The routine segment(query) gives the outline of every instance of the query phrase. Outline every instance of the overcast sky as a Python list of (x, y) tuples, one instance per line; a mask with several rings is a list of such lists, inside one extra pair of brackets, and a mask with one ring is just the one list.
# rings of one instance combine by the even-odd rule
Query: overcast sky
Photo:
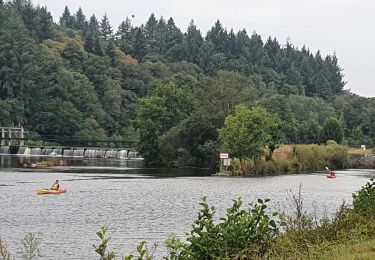
[(347, 83), (346, 88), (362, 96), (375, 97), (374, 85), (375, 65), (375, 1), (371, 0), (157, 0), (46, 0), (34, 0), (33, 3), (48, 7), (57, 22), (66, 4), (73, 14), (80, 5), (88, 18), (94, 13), (100, 19), (106, 12), (112, 24), (116, 28), (125, 17), (134, 15), (133, 24), (138, 25), (146, 22), (152, 12), (158, 17), (162, 16), (166, 19), (172, 17), (179, 28), (184, 31), (187, 27), (190, 20), (194, 19), (195, 23), (204, 35), (218, 18), (226, 29), (232, 28), (236, 31), (244, 28), (250, 33), (255, 31), (261, 35), (264, 40), (269, 36), (276, 37), (281, 44), (285, 44), (288, 37), (295, 46), (301, 47), (305, 44), (314, 54), (319, 48), (323, 55), (332, 54), (335, 50), (340, 64), (343, 69)]

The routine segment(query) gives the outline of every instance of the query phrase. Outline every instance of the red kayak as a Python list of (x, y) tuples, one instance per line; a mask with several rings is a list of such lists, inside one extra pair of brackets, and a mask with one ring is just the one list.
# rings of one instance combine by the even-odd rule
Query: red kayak
[(66, 189), (53, 190), (45, 189), (37, 189), (36, 191), (38, 195), (51, 194), (59, 194), (64, 193), (68, 190)]
[(335, 179), (336, 177), (336, 175), (327, 175), (326, 177), (328, 178)]

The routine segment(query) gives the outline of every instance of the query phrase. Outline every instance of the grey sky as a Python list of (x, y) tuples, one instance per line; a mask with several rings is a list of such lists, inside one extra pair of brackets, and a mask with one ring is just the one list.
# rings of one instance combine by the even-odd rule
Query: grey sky
[(288, 36), (295, 46), (302, 47), (305, 43), (314, 53), (320, 48), (322, 55), (331, 54), (336, 51), (340, 64), (343, 69), (347, 83), (346, 88), (362, 96), (375, 97), (375, 91), (372, 91), (373, 81), (372, 77), (375, 72), (375, 52), (373, 48), (375, 40), (375, 1), (371, 0), (188, 0), (101, 0), (34, 0), (34, 4), (46, 5), (57, 22), (66, 4), (73, 14), (80, 5), (88, 18), (94, 13), (99, 19), (106, 12), (113, 26), (117, 27), (126, 16), (136, 15), (132, 20), (135, 25), (146, 22), (152, 12), (158, 17), (162, 16), (167, 19), (172, 16), (180, 30), (185, 30), (190, 20), (193, 19), (204, 35), (218, 18), (227, 29), (232, 28), (236, 31), (244, 28), (250, 33), (255, 31), (261, 35), (264, 40), (269, 36), (275, 37), (284, 45)]

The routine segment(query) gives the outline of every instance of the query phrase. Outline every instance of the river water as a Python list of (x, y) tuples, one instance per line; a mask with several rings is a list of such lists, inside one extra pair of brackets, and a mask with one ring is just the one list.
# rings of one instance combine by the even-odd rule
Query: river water
[[(122, 164), (122, 166), (73, 166), (55, 167), (48, 169), (28, 169), (12, 168), (0, 169), (0, 238), (5, 241), (12, 252), (20, 259), (21, 249), (21, 241), (27, 232), (32, 232), (40, 239), (41, 259), (98, 259), (92, 245), (99, 241), (95, 233), (100, 230), (101, 225), (108, 226), (111, 238), (109, 249), (116, 251), (121, 257), (134, 251), (139, 241), (146, 240), (148, 244), (159, 243), (158, 254), (163, 255), (163, 242), (172, 234), (182, 237), (189, 231), (199, 208), (200, 197), (207, 196), (209, 202), (216, 207), (218, 216), (222, 216), (233, 198), (242, 197), (247, 203), (260, 198), (271, 198), (270, 207), (274, 210), (288, 210), (284, 207), (290, 196), (289, 189), (296, 193), (301, 184), (305, 207), (310, 213), (320, 215), (325, 211), (332, 214), (344, 200), (351, 203), (351, 194), (356, 191), (375, 175), (374, 170), (355, 170), (337, 171), (337, 179), (327, 179), (323, 173), (318, 173), (265, 177), (240, 178), (218, 177), (209, 176), (210, 172), (187, 169), (137, 169)], [(36, 195), (35, 189), (51, 186), (55, 179), (60, 180), (61, 186), (68, 189), (68, 193), (57, 195)]]

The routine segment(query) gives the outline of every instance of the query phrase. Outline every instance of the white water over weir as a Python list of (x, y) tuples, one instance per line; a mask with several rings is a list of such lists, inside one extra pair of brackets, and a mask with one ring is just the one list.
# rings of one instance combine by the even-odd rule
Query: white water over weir
[(139, 153), (132, 149), (121, 148), (119, 149), (102, 148), (94, 147), (31, 147), (19, 146), (21, 147), (0, 146), (0, 154), (12, 154), (30, 156), (45, 156), (68, 157), (95, 158), (101, 158), (122, 159), (126, 160), (133, 159), (142, 159)]

